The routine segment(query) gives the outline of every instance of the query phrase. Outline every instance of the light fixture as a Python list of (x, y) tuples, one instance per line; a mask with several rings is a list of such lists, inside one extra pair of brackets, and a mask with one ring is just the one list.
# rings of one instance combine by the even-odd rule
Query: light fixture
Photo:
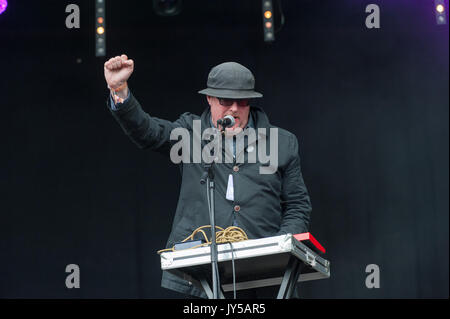
[(446, 14), (446, 9), (444, 0), (435, 0), (435, 5), (436, 19), (436, 23), (439, 25), (443, 25), (447, 23)]
[(262, 0), (263, 23), (264, 35), (264, 41), (267, 42), (272, 42), (275, 40), (275, 36), (273, 18), (273, 11), (272, 0)]
[(1, 15), (4, 11), (5, 12), (6, 9), (8, 4), (7, 0), (0, 0), (0, 13)]
[(105, 56), (106, 54), (106, 38), (105, 15), (105, 0), (96, 0), (96, 22), (95, 20), (96, 28), (96, 44), (95, 42), (96, 51), (95, 53), (97, 57)]

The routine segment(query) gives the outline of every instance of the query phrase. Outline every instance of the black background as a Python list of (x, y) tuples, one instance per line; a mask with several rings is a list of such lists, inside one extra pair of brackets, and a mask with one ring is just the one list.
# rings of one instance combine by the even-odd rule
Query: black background
[[(309, 298), (447, 298), (449, 294), (448, 177), (449, 142), (448, 119), (449, 96), (448, 91), (448, 25), (436, 26), (434, 1), (283, 0), (282, 4), (286, 22), (272, 46), (263, 42), (261, 1), (185, 0), (182, 13), (176, 17), (159, 17), (153, 12), (151, 1), (106, 1), (107, 57), (96, 59), (94, 51), (94, 1), (10, 1), (7, 11), (0, 16), (1, 99), (3, 147), (1, 159), (0, 298), (176, 298), (182, 295), (160, 288), (160, 262), (156, 251), (164, 247), (174, 214), (180, 181), (178, 168), (160, 154), (140, 150), (125, 136), (104, 105), (108, 95), (103, 75), (103, 63), (110, 57), (124, 53), (135, 61), (135, 70), (129, 82), (130, 88), (146, 110), (153, 116), (174, 120), (185, 110), (200, 114), (207, 105), (205, 98), (195, 92), (206, 87), (206, 78), (211, 67), (224, 61), (236, 61), (250, 68), (256, 77), (256, 89), (265, 96), (256, 102), (267, 112), (272, 123), (293, 132), (299, 139), (303, 174), (313, 205), (311, 231), (327, 250), (326, 258), (331, 261), (331, 279), (301, 284), (301, 297)], [(79, 265), (81, 272), (81, 289), (66, 289), (65, 266), (73, 263)], [(370, 3), (379, 4), (381, 11), (381, 29), (367, 29), (365, 7)], [(365, 266), (377, 263), (381, 272), (381, 289), (366, 289)], [(71, 3), (79, 5), (81, 10), (81, 29), (67, 29), (65, 7)], [(278, 28), (280, 19), (276, 9), (274, 22)]]

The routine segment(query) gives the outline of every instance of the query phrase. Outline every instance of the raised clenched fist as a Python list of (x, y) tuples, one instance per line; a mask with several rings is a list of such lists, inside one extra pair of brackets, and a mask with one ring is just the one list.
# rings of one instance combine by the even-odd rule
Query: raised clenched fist
[(112, 89), (116, 89), (123, 85), (127, 81), (131, 75), (134, 69), (134, 61), (130, 59), (124, 54), (123, 55), (114, 57), (105, 62), (104, 67), (104, 71), (105, 79), (108, 85)]

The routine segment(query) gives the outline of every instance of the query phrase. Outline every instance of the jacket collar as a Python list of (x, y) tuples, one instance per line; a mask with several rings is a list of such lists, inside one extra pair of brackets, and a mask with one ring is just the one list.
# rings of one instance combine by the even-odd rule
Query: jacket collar
[[(251, 106), (250, 115), (252, 118), (254, 127), (256, 134), (249, 136), (247, 142), (247, 146), (254, 144), (258, 140), (264, 139), (269, 137), (270, 129), (271, 125), (270, 124), (267, 116), (262, 108), (255, 106)], [(201, 116), (202, 135), (203, 137), (203, 131), (207, 128), (211, 128), (212, 121), (211, 120), (211, 116), (210, 107), (207, 107), (204, 111)], [(265, 128), (265, 132), (258, 130), (260, 128)], [(202, 140), (202, 144), (207, 142)], [(235, 155), (240, 156), (240, 153)]]
[[(269, 129), (271, 126), (267, 116), (263, 109), (257, 106), (250, 106), (250, 114), (253, 126), (256, 131), (259, 128), (266, 128), (266, 135), (269, 136)], [(211, 128), (211, 116), (210, 107), (208, 106), (201, 115), (201, 119), (202, 131), (207, 128)], [(250, 120), (249, 123), (250, 125)]]

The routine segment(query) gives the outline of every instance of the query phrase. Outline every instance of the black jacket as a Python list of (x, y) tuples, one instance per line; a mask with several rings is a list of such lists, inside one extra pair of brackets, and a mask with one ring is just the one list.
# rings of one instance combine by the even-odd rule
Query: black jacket
[[(311, 209), (310, 199), (301, 172), (297, 138), (289, 132), (278, 127), (278, 167), (274, 174), (260, 174), (259, 169), (262, 164), (258, 161), (254, 163), (221, 163), (215, 165), (215, 199), (216, 225), (225, 228), (234, 224), (243, 229), (251, 240), (288, 233), (296, 234), (308, 231)], [(192, 134), (193, 120), (201, 120), (201, 130), (211, 127), (209, 106), (200, 117), (190, 113), (183, 114), (174, 122), (152, 117), (145, 112), (130, 92), (130, 98), (116, 111), (112, 110), (109, 98), (107, 103), (112, 114), (124, 131), (139, 148), (155, 150), (169, 155), (171, 147), (176, 141), (170, 141), (170, 133), (176, 127), (186, 128)], [(182, 182), (176, 211), (167, 247), (172, 247), (174, 243), (181, 241), (191, 234), (197, 227), (210, 224), (205, 187), (199, 182), (204, 171), (203, 164), (190, 162), (191, 163), (180, 163)], [(182, 293), (205, 297), (203, 292), (187, 282), (169, 274), (163, 273), (162, 286)], [(267, 150), (271, 150), (269, 140), (270, 128), (276, 128), (270, 124), (266, 115), (261, 108), (251, 106), (251, 112), (256, 128), (266, 128), (267, 135), (258, 135), (258, 138), (266, 138), (268, 146)], [(229, 174), (233, 174), (234, 188), (234, 201), (227, 200), (225, 197)], [(258, 141), (251, 140), (248, 145), (258, 146)], [(238, 212), (234, 211), (237, 205), (241, 208)]]

